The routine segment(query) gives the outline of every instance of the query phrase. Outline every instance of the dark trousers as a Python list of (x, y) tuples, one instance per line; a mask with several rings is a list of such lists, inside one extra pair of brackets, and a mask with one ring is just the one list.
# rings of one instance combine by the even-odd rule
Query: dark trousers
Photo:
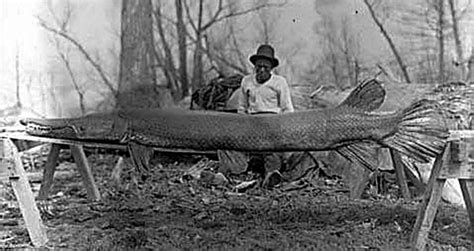
[[(252, 170), (265, 176), (266, 175), (274, 171), (281, 171), (283, 163), (283, 157), (284, 157), (283, 153), (276, 152), (274, 153), (249, 153), (249, 163), (248, 170)], [(276, 114), (273, 112), (257, 112), (250, 115), (265, 114)]]
[(283, 159), (283, 153), (250, 153), (249, 159), (248, 170), (254, 171), (254, 172), (262, 174), (264, 176), (274, 171), (281, 171), (282, 167)]

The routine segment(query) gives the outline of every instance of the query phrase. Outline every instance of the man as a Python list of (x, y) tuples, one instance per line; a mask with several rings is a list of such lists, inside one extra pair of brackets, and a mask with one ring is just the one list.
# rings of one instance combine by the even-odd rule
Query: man
[[(285, 78), (272, 72), (273, 69), (279, 65), (279, 61), (274, 55), (274, 50), (272, 46), (265, 44), (258, 47), (256, 54), (252, 55), (249, 59), (254, 66), (254, 73), (246, 76), (242, 79), (241, 88), (241, 93), (238, 104), (238, 113), (254, 115), (254, 114), (279, 113), (293, 112), (294, 110), (290, 95), (290, 89)], [(263, 165), (263, 170), (264, 178), (263, 186), (270, 187), (281, 181), (281, 177), (280, 170), (282, 166), (282, 159), (283, 155), (279, 153), (271, 154), (254, 154), (250, 158), (249, 166), (252, 166), (252, 163), (259, 165)]]

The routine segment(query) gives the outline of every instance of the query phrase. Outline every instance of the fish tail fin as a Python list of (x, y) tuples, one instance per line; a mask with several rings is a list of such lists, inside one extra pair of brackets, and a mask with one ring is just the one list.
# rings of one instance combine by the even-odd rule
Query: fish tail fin
[(383, 144), (411, 157), (420, 162), (428, 162), (430, 157), (436, 157), (443, 149), (447, 141), (449, 133), (441, 108), (437, 102), (424, 99), (416, 102), (402, 111), (397, 122), (394, 133), (382, 140)]

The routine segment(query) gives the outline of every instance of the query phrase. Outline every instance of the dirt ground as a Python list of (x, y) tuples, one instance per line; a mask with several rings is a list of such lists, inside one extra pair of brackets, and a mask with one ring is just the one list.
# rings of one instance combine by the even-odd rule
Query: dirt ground
[[(145, 182), (138, 181), (131, 169), (125, 169), (118, 184), (110, 177), (118, 157), (110, 154), (91, 154), (88, 158), (103, 199), (99, 202), (87, 202), (87, 195), (73, 163), (64, 162), (58, 167), (59, 171), (72, 171), (74, 175), (66, 179), (56, 180), (49, 201), (38, 203), (50, 241), (43, 249), (108, 250), (184, 250), (210, 249), (227, 250), (300, 250), (304, 249), (329, 250), (398, 250), (409, 249), (409, 239), (416, 218), (419, 199), (404, 201), (398, 198), (396, 187), (387, 193), (371, 193), (369, 188), (361, 200), (349, 200), (349, 190), (341, 178), (324, 176), (318, 168), (297, 182), (283, 184), (272, 190), (263, 189), (257, 185), (244, 191), (236, 191), (235, 186), (238, 179), (248, 179), (251, 175), (232, 177), (227, 185), (214, 186), (183, 174), (199, 160), (199, 157), (161, 157), (153, 161), (155, 167)], [(463, 209), (454, 207), (442, 202), (429, 236), (428, 248), (442, 250), (470, 250), (468, 213)], [(14, 203), (8, 202), (14, 198), (6, 185), (0, 186), (0, 190), (4, 187), (0, 201), (0, 220), (18, 219), (0, 227), (0, 249), (16, 247), (28, 249), (31, 245), (27, 232), (22, 222), (19, 210)], [(37, 192), (39, 184), (31, 184)]]

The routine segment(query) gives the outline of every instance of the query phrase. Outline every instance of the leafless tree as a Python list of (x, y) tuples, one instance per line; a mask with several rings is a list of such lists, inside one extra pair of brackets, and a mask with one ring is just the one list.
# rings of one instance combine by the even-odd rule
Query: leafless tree
[(41, 27), (57, 36), (61, 37), (69, 42), (83, 55), (87, 62), (89, 62), (99, 75), (106, 86), (116, 97), (117, 91), (104, 70), (97, 62), (97, 61), (92, 58), (90, 54), (80, 42), (69, 34), (66, 27), (54, 27), (49, 24), (42, 18), (38, 16), (39, 23)]
[[(277, 19), (276, 15), (274, 15), (274, 10), (267, 9), (263, 9), (258, 11), (258, 16), (257, 14), (258, 22), (256, 23), (257, 27), (257, 33), (255, 39), (257, 39), (259, 43), (273, 44), (276, 42), (275, 39), (275, 28), (276, 28), (274, 24), (277, 20)], [(270, 0), (261, 0), (260, 3), (270, 4)]]
[(474, 82), (474, 45), (472, 49), (472, 54), (469, 59), (467, 65), (467, 72), (466, 76), (465, 81), (472, 82)]
[[(161, 68), (164, 74), (168, 84), (167, 85), (171, 92), (173, 96), (179, 99), (180, 87), (178, 83), (178, 76), (173, 57), (171, 45), (168, 42), (167, 34), (161, 17), (162, 15), (162, 5), (161, 1), (157, 1), (156, 6), (154, 11), (155, 21), (159, 36), (161, 44), (161, 48), (155, 48), (154, 51), (157, 61), (161, 64)], [(186, 70), (186, 64), (182, 65), (180, 63), (180, 67), (184, 67), (185, 72)], [(180, 58), (180, 60), (184, 60), (186, 63), (186, 52), (184, 58)], [(181, 79), (182, 84), (183, 81), (187, 82), (187, 80)]]
[(119, 88), (118, 107), (134, 107), (138, 108), (142, 107), (160, 107), (168, 105), (168, 98), (169, 90), (165, 88), (161, 88), (157, 86), (155, 66), (156, 66), (156, 58), (153, 27), (153, 6), (151, 0), (122, 0), (121, 29), (121, 50), (120, 59)]
[(407, 66), (402, 57), (400, 53), (391, 36), (384, 25), (380, 19), (377, 15), (375, 10), (376, 6), (376, 5), (380, 3), (380, 1), (374, 0), (364, 0), (364, 2), (367, 7), (374, 22), (380, 30), (380, 31), (385, 39), (389, 45), (402, 73), (404, 80), (408, 83), (412, 82), (408, 73)]
[(189, 81), (187, 75), (187, 50), (186, 45), (187, 41), (186, 28), (184, 21), (183, 8), (183, 0), (175, 0), (177, 24), (176, 25), (178, 43), (179, 59), (179, 78), (180, 78), (182, 93), (181, 91), (182, 97), (186, 97), (189, 93)]
[[(459, 70), (460, 79), (467, 81), (468, 79), (469, 67), (468, 69), (469, 62), (469, 58), (465, 59), (464, 57), (463, 46), (461, 39), (461, 35), (459, 31), (459, 19), (468, 8), (466, 7), (458, 11), (459, 6), (455, 5), (459, 1), (448, 0), (450, 16), (451, 16), (451, 21), (454, 41), (455, 45), (456, 59), (454, 60), (455, 65)], [(468, 6), (472, 3), (469, 0), (467, 4)]]
[[(174, 82), (173, 86), (174, 97), (178, 100), (189, 94), (189, 89), (196, 89), (204, 84), (207, 72), (214, 70), (221, 71), (217, 65), (224, 65), (239, 72), (246, 72), (244, 61), (239, 48), (239, 42), (235, 35), (233, 26), (228, 24), (231, 32), (225, 31), (222, 36), (228, 38), (225, 45), (231, 51), (227, 51), (219, 45), (221, 39), (216, 37), (212, 30), (228, 20), (234, 19), (263, 9), (282, 6), (283, 2), (273, 3), (265, 3), (257, 2), (248, 7), (241, 7), (235, 1), (225, 0), (212, 1), (202, 0), (196, 1), (174, 0), (175, 16), (170, 13), (164, 13), (160, 8), (165, 2), (156, 0), (154, 15), (157, 28), (157, 33), (160, 38), (159, 43), (156, 47), (158, 51), (155, 56), (159, 59), (162, 52), (164, 61), (161, 65), (168, 82)], [(187, 65), (188, 61), (188, 53), (192, 53), (192, 71), (189, 77)], [(170, 80), (174, 75), (174, 80)], [(173, 62), (177, 59), (178, 63)]]
[[(80, 110), (82, 115), (86, 114), (85, 101), (85, 91), (83, 87), (79, 84), (76, 76), (71, 65), (68, 55), (65, 53), (61, 47), (61, 43), (58, 36), (55, 36), (53, 33), (52, 41), (55, 45), (57, 53), (64, 65), (75, 90), (78, 96)], [(50, 3), (49, 7), (50, 13), (55, 17), (56, 25), (62, 29), (67, 30), (71, 18), (73, 14), (73, 11), (71, 7), (67, 1), (65, 12), (65, 17), (61, 20), (57, 18)], [(52, 88), (51, 90), (52, 96), (55, 96)], [(50, 84), (54, 83), (51, 80)]]
[(326, 68), (332, 77), (332, 82), (337, 88), (342, 89), (352, 86), (355, 86), (358, 82), (359, 76), (361, 72), (360, 51), (360, 46), (357, 38), (355, 34), (351, 32), (347, 18), (343, 17), (339, 18), (334, 18), (333, 16), (321, 13), (321, 22), (316, 26), (315, 31), (321, 38), (322, 48), (324, 48), (323, 54), (320, 60), (325, 64), (319, 64), (319, 70), (322, 71)]
[[(184, 4), (189, 23), (192, 28), (193, 33), (194, 48), (192, 86), (195, 88), (202, 86), (204, 81), (203, 76), (204, 71), (203, 67), (204, 45), (204, 35), (208, 30), (217, 24), (227, 19), (235, 18), (241, 16), (267, 8), (281, 6), (285, 3), (277, 3), (259, 2), (251, 7), (236, 11), (231, 9), (233, 5), (230, 1), (218, 0), (214, 10), (209, 11), (207, 20), (204, 20), (204, 0), (199, 0), (197, 4), (193, 7), (198, 11), (193, 11), (189, 4)], [(209, 5), (208, 9), (212, 9), (213, 5)], [(193, 14), (197, 15), (193, 18)]]
[[(228, 75), (230, 71), (239, 73), (245, 75), (249, 73), (247, 66), (247, 60), (242, 50), (243, 42), (238, 37), (238, 32), (234, 20), (225, 20), (221, 27), (216, 28), (209, 32), (205, 37), (205, 53), (213, 67), (220, 75)], [(228, 10), (231, 12), (237, 11), (235, 5)]]
[[(222, 32), (218, 32), (217, 31), (218, 35), (211, 34), (205, 37), (205, 51), (206, 55), (214, 69), (221, 75), (225, 76), (229, 74), (230, 71), (236, 72), (245, 75), (249, 73), (246, 65), (246, 61), (241, 48), (241, 42), (237, 38), (233, 23), (229, 22), (223, 30)], [(226, 29), (228, 34), (224, 34)]]
[(439, 75), (438, 79), (439, 83), (441, 83), (445, 81), (445, 62), (444, 58), (445, 52), (445, 44), (444, 23), (445, 14), (444, 0), (437, 0), (436, 4), (434, 4), (434, 7), (437, 13), (438, 17), (438, 26), (436, 30), (437, 31), (438, 47), (438, 69)]
[(360, 47), (357, 39), (355, 35), (350, 33), (350, 30), (347, 18), (342, 18), (342, 25), (340, 33), (340, 37), (341, 37), (339, 46), (344, 58), (345, 63), (345, 67), (346, 67), (350, 85), (355, 87), (359, 81), (360, 69), (361, 71), (359, 57)]
[(22, 108), (22, 105), (20, 91), (20, 84), (21, 86), (20, 79), (20, 53), (18, 44), (16, 45), (15, 60), (15, 71), (16, 77), (15, 75), (16, 93), (16, 102), (15, 106), (19, 107), (17, 108)]
[[(413, 72), (418, 82), (441, 82), (452, 79), (458, 79), (462, 80), (467, 78), (468, 59), (463, 54), (463, 40), (459, 30), (460, 21), (468, 16), (471, 1), (467, 1), (467, 5), (461, 6), (460, 1), (423, 0), (412, 4), (410, 6), (399, 9), (401, 18), (397, 22), (402, 25), (402, 37), (409, 42), (407, 46), (410, 50), (412, 61)], [(454, 50), (453, 64), (447, 64), (450, 60), (447, 51)]]
[[(60, 100), (58, 98), (56, 93), (55, 88), (51, 88), (50, 91), (50, 96), (53, 103), (54, 105), (55, 103), (54, 110), (55, 108), (54, 113), (59, 117), (63, 116), (62, 115), (62, 112)], [(54, 79), (54, 75), (50, 73), (50, 80), (51, 86), (54, 86), (55, 84)]]

